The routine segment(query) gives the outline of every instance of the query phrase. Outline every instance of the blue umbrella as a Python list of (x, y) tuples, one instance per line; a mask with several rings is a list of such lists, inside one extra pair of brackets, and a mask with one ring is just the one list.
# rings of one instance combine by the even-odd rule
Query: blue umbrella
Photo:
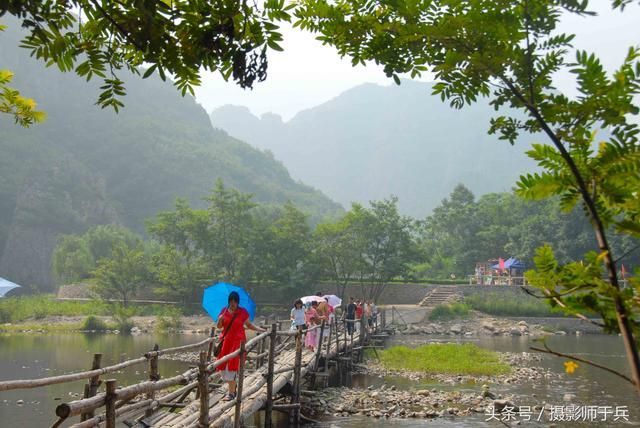
[(20, 286), (14, 283), (3, 278), (0, 278), (0, 298), (5, 296), (5, 294), (12, 290), (16, 288), (19, 288)]
[(250, 319), (253, 320), (256, 313), (256, 304), (244, 289), (235, 285), (221, 282), (208, 287), (204, 290), (202, 306), (213, 319), (217, 320), (220, 313), (228, 304), (228, 300), (229, 294), (233, 291), (237, 292), (240, 298), (239, 306), (247, 310), (250, 316)]

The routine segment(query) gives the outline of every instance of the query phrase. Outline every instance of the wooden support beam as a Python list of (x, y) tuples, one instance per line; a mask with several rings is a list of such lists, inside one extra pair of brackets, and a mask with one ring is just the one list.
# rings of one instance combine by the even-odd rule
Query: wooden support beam
[[(85, 386), (85, 391), (84, 398), (90, 398), (95, 396), (101, 383), (99, 379), (99, 374), (90, 378), (88, 382)], [(97, 352), (93, 357), (91, 368), (92, 371), (100, 369), (101, 364), (102, 354)], [(88, 412), (81, 415), (81, 421), (83, 421), (91, 418), (95, 415), (93, 410)]]
[(242, 406), (243, 396), (242, 397), (243, 392), (245, 360), (245, 341), (242, 341), (240, 346), (239, 367), (237, 378), (236, 393), (235, 413), (234, 422), (234, 428), (240, 428), (242, 420), (241, 410)]
[(265, 415), (264, 428), (271, 428), (272, 426), (273, 391), (274, 372), (275, 356), (275, 349), (277, 337), (277, 324), (273, 323), (271, 327), (271, 332), (269, 342), (269, 350), (267, 374), (267, 396), (265, 410)]
[(106, 421), (105, 419), (106, 428), (116, 428), (116, 401), (117, 397), (116, 392), (116, 385), (117, 381), (114, 379), (110, 379), (106, 381), (105, 413)]
[(199, 355), (198, 376), (198, 387), (200, 403), (198, 426), (201, 428), (209, 428), (209, 398), (208, 383), (207, 360), (207, 351), (201, 351)]
[(287, 411), (291, 410), (300, 409), (301, 406), (300, 403), (294, 403), (290, 404), (274, 404), (273, 406), (273, 410), (287, 410)]
[[(157, 382), (160, 378), (158, 366), (158, 355), (156, 354), (149, 359), (149, 380), (153, 382)], [(151, 400), (155, 400), (156, 392), (152, 390), (146, 393), (146, 398)], [(152, 415), (154, 409), (147, 409), (144, 414), (148, 417)], [(159, 351), (159, 345), (155, 343), (153, 351)]]
[(207, 359), (206, 357), (207, 362), (211, 362), (212, 356), (214, 344), (215, 330), (216, 330), (215, 326), (212, 326), (210, 332), (210, 340), (207, 351)]
[[(298, 330), (296, 337), (296, 351), (294, 363), (293, 391), (291, 404), (300, 404), (300, 395), (302, 355), (302, 331)], [(291, 415), (290, 419), (291, 425), (298, 427), (300, 424), (300, 411), (299, 406)]]

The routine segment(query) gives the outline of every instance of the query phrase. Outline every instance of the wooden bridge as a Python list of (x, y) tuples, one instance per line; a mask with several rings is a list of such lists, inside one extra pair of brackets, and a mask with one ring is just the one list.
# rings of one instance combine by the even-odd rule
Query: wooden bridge
[[(56, 419), (50, 427), (71, 426), (77, 428), (101, 427), (114, 428), (120, 423), (130, 427), (241, 427), (244, 420), (264, 409), (264, 427), (271, 427), (273, 411), (288, 412), (290, 425), (298, 426), (302, 419), (300, 398), (304, 382), (309, 389), (328, 384), (329, 368), (335, 365), (339, 379), (346, 379), (353, 362), (362, 359), (365, 348), (376, 348), (370, 341), (385, 338), (386, 312), (382, 311), (370, 330), (366, 328), (367, 319), (363, 317), (359, 331), (347, 335), (347, 320), (320, 325), (304, 331), (282, 330), (283, 320), (265, 326), (271, 329), (241, 344), (240, 349), (216, 361), (211, 361), (213, 347), (217, 339), (213, 328), (209, 338), (193, 344), (161, 350), (157, 347), (138, 358), (129, 360), (111, 366), (101, 367), (101, 354), (94, 354), (90, 371), (37, 379), (0, 381), (0, 391), (41, 387), (86, 379), (83, 398), (58, 405), (55, 409)], [(199, 350), (199, 364), (176, 376), (162, 378), (159, 369), (159, 356)], [(237, 378), (237, 397), (229, 402), (220, 400), (228, 391), (215, 369), (223, 363), (242, 354), (246, 356), (241, 362)], [(148, 379), (119, 389), (115, 379), (100, 380), (102, 376), (119, 371), (127, 367), (148, 364)], [(315, 352), (303, 348), (304, 334), (316, 328), (323, 339)], [(104, 382), (104, 392), (98, 391)]]

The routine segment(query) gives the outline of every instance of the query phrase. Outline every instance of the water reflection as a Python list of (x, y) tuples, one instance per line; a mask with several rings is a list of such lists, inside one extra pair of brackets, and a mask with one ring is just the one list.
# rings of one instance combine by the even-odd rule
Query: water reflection
[[(63, 334), (29, 335), (0, 335), (0, 379), (33, 378), (56, 375), (89, 368), (93, 353), (102, 352), (104, 366), (142, 355), (157, 343), (162, 349), (203, 340), (203, 335), (155, 335), (125, 336), (109, 334)], [(560, 375), (540, 383), (492, 385), (492, 390), (502, 394), (517, 394), (520, 401), (516, 404), (533, 406), (545, 403), (556, 405), (627, 405), (630, 412), (631, 425), (640, 426), (640, 412), (637, 399), (632, 387), (614, 376), (582, 364), (573, 375), (564, 374), (563, 359), (545, 354), (542, 361), (532, 364), (545, 367)], [(84, 380), (72, 384), (56, 385), (50, 387), (0, 393), (0, 427), (24, 426), (33, 427), (48, 426), (55, 420), (54, 409), (59, 402), (75, 399), (74, 394), (82, 393)], [(552, 336), (547, 341), (552, 349), (581, 356), (608, 365), (626, 374), (627, 370), (623, 344), (618, 336), (587, 335), (583, 336)], [(379, 420), (363, 417), (343, 419), (329, 418), (315, 427), (345, 427), (349, 428), (378, 427), (448, 426), (463, 427), (503, 426), (496, 422), (486, 423), (484, 414), (455, 419), (417, 420)], [(471, 338), (419, 336), (396, 336), (388, 343), (415, 346), (428, 341), (472, 342), (486, 348), (504, 352), (530, 352), (529, 346), (536, 345), (530, 337), (483, 337)], [(439, 385), (429, 381), (417, 383), (401, 378), (379, 378), (355, 375), (352, 380), (353, 387), (365, 388), (371, 385), (378, 386), (383, 382), (403, 389), (446, 388), (480, 392), (481, 385), (471, 384), (461, 386)], [(146, 367), (142, 365), (126, 369), (113, 375), (122, 386), (146, 378)], [(184, 371), (189, 365), (161, 359), (160, 366), (161, 374), (166, 377)], [(275, 422), (277, 427), (288, 427), (288, 417), (280, 414)], [(263, 426), (262, 415), (257, 415), (247, 426)], [(586, 425), (590, 427), (613, 425), (608, 422)], [(571, 394), (571, 400), (565, 402), (566, 394)], [(23, 400), (25, 404), (17, 405), (17, 400)], [(526, 422), (525, 426), (537, 426)]]
[[(102, 366), (110, 365), (129, 359), (140, 356), (152, 348), (157, 342), (161, 349), (201, 341), (205, 337), (201, 335), (147, 335), (133, 336), (109, 334), (61, 334), (31, 335), (18, 334), (16, 335), (0, 335), (0, 379), (26, 379), (52, 376), (89, 369), (94, 353), (102, 352)], [(71, 383), (50, 386), (44, 388), (10, 391), (0, 393), (0, 427), (31, 426), (35, 427), (50, 426), (55, 419), (55, 407), (62, 402), (77, 399), (83, 391), (85, 380)], [(118, 379), (118, 386), (124, 386), (146, 378), (148, 368), (144, 365), (137, 365), (106, 376)], [(187, 365), (179, 362), (160, 360), (160, 373), (165, 377), (172, 376), (185, 370)], [(17, 404), (18, 400), (23, 400), (22, 406)]]

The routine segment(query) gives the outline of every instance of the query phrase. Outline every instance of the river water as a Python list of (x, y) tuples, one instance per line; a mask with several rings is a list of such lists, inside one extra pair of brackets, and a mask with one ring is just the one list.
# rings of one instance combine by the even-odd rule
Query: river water
[[(109, 334), (76, 334), (16, 335), (0, 335), (0, 380), (38, 378), (88, 369), (94, 352), (103, 352), (103, 366), (140, 356), (156, 343), (165, 348), (202, 340), (205, 336), (193, 335), (151, 335), (129, 336)], [(632, 387), (617, 377), (583, 364), (571, 375), (564, 373), (563, 359), (545, 354), (542, 361), (531, 363), (560, 374), (542, 382), (516, 385), (491, 385), (491, 391), (500, 394), (516, 394), (518, 405), (532, 407), (546, 403), (556, 406), (610, 406), (628, 410), (628, 424), (621, 418), (614, 423), (612, 414), (606, 420), (582, 426), (640, 426), (640, 406)], [(70, 384), (54, 385), (49, 387), (0, 393), (0, 427), (46, 427), (56, 420), (54, 409), (59, 403), (76, 399), (83, 389), (84, 380)], [(547, 342), (552, 349), (577, 355), (612, 367), (623, 372), (627, 372), (622, 342), (618, 336), (587, 335), (583, 336), (551, 336)], [(419, 420), (378, 420), (366, 418), (334, 419), (325, 420), (317, 426), (358, 428), (371, 427), (449, 426), (454, 427), (505, 426), (497, 421), (487, 421), (488, 415), (478, 414), (473, 416), (451, 419)], [(462, 338), (423, 336), (396, 336), (390, 344), (416, 345), (429, 341), (459, 341), (472, 342), (488, 349), (506, 352), (529, 352), (529, 345), (541, 345), (528, 337), (496, 337)], [(452, 388), (480, 392), (482, 385), (472, 384), (455, 386), (426, 383), (419, 384), (402, 378), (379, 378), (355, 375), (352, 386), (364, 388), (384, 383), (401, 388)], [(123, 386), (146, 378), (146, 368), (142, 365), (128, 368), (112, 376)], [(160, 360), (160, 373), (165, 377), (184, 371), (189, 365), (180, 362)], [(523, 422), (522, 426), (548, 426), (550, 421), (546, 415), (539, 423)], [(261, 419), (257, 418), (247, 426), (259, 426)], [(558, 426), (575, 426), (575, 423), (558, 422)], [(283, 420), (277, 425), (285, 427), (287, 423)], [(535, 420), (538, 415), (534, 413), (531, 419)]]

